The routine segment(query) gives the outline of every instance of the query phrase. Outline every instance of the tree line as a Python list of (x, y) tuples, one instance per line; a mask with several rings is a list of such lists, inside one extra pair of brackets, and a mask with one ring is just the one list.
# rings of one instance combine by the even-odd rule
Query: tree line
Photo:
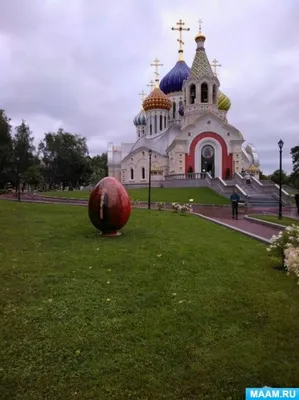
[(99, 181), (103, 177), (108, 175), (107, 158), (107, 152), (92, 158), (89, 154), (86, 138), (79, 135), (70, 133), (60, 129), (56, 132), (47, 132), (36, 148), (34, 142), (34, 137), (29, 125), (24, 121), (13, 129), (10, 118), (6, 114), (5, 110), (0, 110), (0, 190), (5, 191), (10, 184), (16, 188), (19, 184), (23, 190), (27, 186), (33, 189), (50, 190), (56, 188), (66, 188), (72, 189), (82, 186), (93, 185)]
[[(298, 190), (299, 190), (299, 145), (292, 147), (290, 152), (292, 159), (292, 164), (293, 166), (292, 171), (289, 175), (284, 171), (282, 171), (282, 184), (290, 186)], [(277, 184), (281, 183), (280, 182), (280, 169), (276, 170), (271, 174), (267, 176), (260, 172), (260, 180), (270, 180)]]

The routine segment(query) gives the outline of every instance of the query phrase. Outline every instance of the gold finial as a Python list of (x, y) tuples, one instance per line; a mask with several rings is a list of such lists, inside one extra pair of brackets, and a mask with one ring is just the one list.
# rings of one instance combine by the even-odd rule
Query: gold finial
[(152, 80), (149, 82), (150, 83), (145, 86), (150, 87), (151, 92), (155, 86), (155, 84), (153, 80)]
[(139, 94), (141, 97), (141, 108), (143, 111), (143, 102), (145, 98), (146, 94), (143, 89)]
[(222, 66), (221, 64), (217, 64), (218, 62), (215, 58), (212, 63), (211, 64), (211, 65), (214, 69), (214, 73), (217, 77), (218, 74), (217, 73), (217, 67), (221, 67)]
[(202, 24), (203, 22), (200, 18), (197, 22), (199, 23), (199, 33), (202, 33)]
[(155, 87), (158, 88), (159, 86), (159, 75), (158, 68), (159, 66), (163, 66), (163, 64), (161, 64), (159, 59), (157, 58), (153, 61), (155, 62), (151, 64), (151, 66), (155, 66), (155, 77), (156, 75), (155, 82)]
[(185, 31), (190, 31), (190, 28), (184, 28), (185, 23), (180, 19), (176, 24), (179, 27), (174, 27), (170, 28), (173, 30), (177, 30), (179, 33), (179, 39), (177, 39), (177, 40), (179, 44), (179, 61), (183, 61), (183, 47), (184, 43), (182, 39), (182, 32)]

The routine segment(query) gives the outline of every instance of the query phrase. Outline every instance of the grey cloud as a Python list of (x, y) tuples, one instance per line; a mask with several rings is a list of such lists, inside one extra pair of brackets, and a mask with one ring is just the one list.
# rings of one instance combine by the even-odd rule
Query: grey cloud
[(190, 66), (194, 56), (195, 44), (193, 39), (197, 29), (196, 19), (204, 18), (203, 29), (207, 37), (206, 50), (211, 61), (215, 56), (223, 66), (220, 70), (221, 89), (231, 98), (232, 106), (228, 116), (230, 122), (242, 131), (247, 141), (253, 143), (260, 152), (262, 167), (268, 173), (277, 167), (277, 153), (276, 144), (281, 136), (285, 142), (285, 164), (290, 172), (291, 166), (289, 148), (298, 143), (298, 125), (299, 81), (297, 72), (299, 57), (297, 45), (299, 10), (299, 4), (294, 1), (260, 0), (228, 0), (224, 3), (218, 0), (212, 0), (201, 5), (195, 0), (188, 1), (188, 5), (177, 0), (143, 2), (136, 0), (126, 0), (116, 3), (76, 0), (29, 0), (9, 0), (2, 9), (0, 15), (0, 60), (2, 73), (0, 79), (1, 107), (5, 108), (16, 124), (24, 117), (32, 127), (38, 140), (47, 132), (60, 127), (87, 136), (91, 154), (105, 151), (108, 141), (118, 142), (135, 140), (135, 130), (131, 120), (140, 111), (139, 93), (153, 77), (153, 69), (149, 65), (155, 57), (159, 57), (164, 65), (161, 71), (161, 78), (177, 61), (177, 49), (176, 36), (170, 29), (179, 18), (185, 18), (191, 30), (185, 37), (185, 59)]

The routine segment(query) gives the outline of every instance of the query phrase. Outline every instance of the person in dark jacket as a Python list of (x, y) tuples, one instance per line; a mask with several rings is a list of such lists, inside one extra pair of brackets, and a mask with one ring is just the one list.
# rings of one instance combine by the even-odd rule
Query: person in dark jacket
[(234, 188), (232, 195), (231, 194), (230, 198), (232, 205), (232, 218), (234, 219), (238, 219), (238, 207), (240, 199), (240, 197), (236, 192)]
[(295, 199), (297, 210), (298, 215), (299, 213), (299, 193), (298, 193), (296, 194), (295, 195)]

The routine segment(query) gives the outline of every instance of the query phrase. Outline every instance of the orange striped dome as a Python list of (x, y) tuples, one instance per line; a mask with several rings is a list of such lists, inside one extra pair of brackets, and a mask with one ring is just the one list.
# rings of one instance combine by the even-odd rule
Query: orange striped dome
[(172, 103), (170, 99), (162, 92), (160, 88), (155, 88), (144, 101), (143, 103), (143, 107), (145, 111), (151, 110), (154, 109), (165, 109), (169, 111), (172, 107)]

